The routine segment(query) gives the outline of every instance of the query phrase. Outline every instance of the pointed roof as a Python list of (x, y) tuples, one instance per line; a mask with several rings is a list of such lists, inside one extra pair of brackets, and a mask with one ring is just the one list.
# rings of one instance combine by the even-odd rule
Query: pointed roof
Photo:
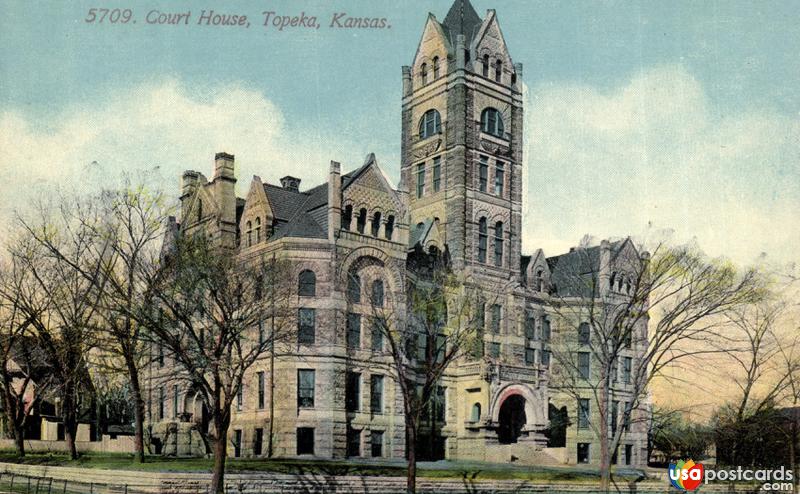
[(454, 45), (458, 34), (465, 35), (467, 47), (471, 44), (473, 38), (478, 31), (483, 21), (468, 0), (455, 0), (442, 23), (443, 28), (448, 37), (450, 43)]

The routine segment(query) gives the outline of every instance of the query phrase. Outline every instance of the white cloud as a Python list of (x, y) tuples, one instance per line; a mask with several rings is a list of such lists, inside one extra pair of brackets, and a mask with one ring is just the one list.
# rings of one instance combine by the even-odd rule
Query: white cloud
[(542, 246), (549, 255), (563, 252), (587, 233), (598, 237), (644, 235), (648, 224), (674, 229), (680, 238), (696, 237), (702, 247), (714, 255), (726, 255), (740, 262), (750, 263), (762, 252), (781, 262), (797, 260), (795, 247), (800, 241), (800, 221), (797, 217), (800, 201), (800, 120), (770, 110), (746, 110), (733, 114), (720, 115), (707, 96), (705, 88), (681, 66), (661, 66), (637, 74), (620, 87), (607, 91), (581, 85), (542, 85), (530, 89), (527, 100), (526, 139), (527, 185), (524, 240), (526, 252)]
[(318, 132), (295, 130), (286, 119), (282, 111), (261, 92), (234, 84), (210, 88), (188, 88), (176, 80), (167, 80), (118, 92), (104, 104), (84, 103), (45, 125), (13, 112), (0, 113), (0, 151), (6, 164), (0, 170), (0, 220), (8, 220), (13, 209), (24, 205), (35, 190), (54, 184), (82, 187), (117, 179), (121, 171), (150, 170), (156, 167), (167, 191), (176, 197), (181, 173), (187, 169), (195, 169), (211, 177), (215, 152), (226, 151), (236, 155), (239, 194), (245, 194), (252, 175), (259, 174), (265, 180), (274, 181), (286, 174), (300, 176), (306, 185), (314, 185), (325, 180), (330, 159), (340, 160), (347, 169), (359, 165), (363, 157), (353, 151), (356, 146), (339, 136), (333, 139)]

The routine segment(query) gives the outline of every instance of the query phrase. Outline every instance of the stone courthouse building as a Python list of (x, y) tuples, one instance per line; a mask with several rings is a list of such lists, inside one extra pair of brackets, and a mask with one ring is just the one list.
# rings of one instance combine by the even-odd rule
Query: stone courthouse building
[[(599, 461), (599, 440), (587, 423), (597, 413), (593, 400), (577, 397), (550, 385), (552, 346), (562, 325), (552, 308), (553, 295), (569, 296), (569, 283), (557, 283), (574, 269), (597, 272), (604, 290), (625, 292), (625, 265), (640, 258), (630, 241), (608, 242), (549, 258), (541, 251), (522, 253), (523, 147), (522, 65), (513, 61), (494, 10), (480, 17), (467, 0), (456, 0), (442, 21), (429, 13), (412, 64), (402, 68), (402, 103), (401, 174), (397, 188), (387, 179), (374, 155), (344, 174), (339, 162), (331, 162), (326, 183), (304, 188), (299, 178), (286, 176), (276, 185), (253, 176), (244, 198), (237, 197), (234, 155), (217, 153), (211, 180), (195, 170), (183, 173), (180, 232), (202, 229), (243, 259), (274, 255), (293, 261), (297, 286), (297, 343), (291, 355), (275, 358), (275, 386), (270, 385), (269, 357), (253, 366), (236, 403), (230, 434), (232, 456), (264, 456), (269, 420), (273, 420), (275, 456), (329, 458), (362, 457), (403, 458), (405, 438), (402, 399), (388, 367), (379, 364), (386, 343), (367, 323), (367, 298), (390, 304), (405, 300), (405, 270), (411, 252), (440, 252), (454, 268), (479, 286), (492, 287), (494, 298), (484, 309), (483, 356), (453, 363), (439, 386), (421, 432), (422, 457), (507, 462), (514, 457), (525, 463), (574, 463)], [(150, 388), (150, 427), (165, 454), (205, 454), (197, 435), (207, 426), (201, 399), (179, 385), (164, 385), (153, 379)], [(633, 422), (622, 437), (618, 463), (642, 465), (646, 460), (646, 426)], [(631, 400), (629, 383), (632, 365), (641, 350), (637, 342), (620, 362), (621, 377), (615, 385), (614, 407)], [(157, 369), (170, 366), (168, 357), (153, 364)], [(267, 413), (274, 388), (274, 418)]]

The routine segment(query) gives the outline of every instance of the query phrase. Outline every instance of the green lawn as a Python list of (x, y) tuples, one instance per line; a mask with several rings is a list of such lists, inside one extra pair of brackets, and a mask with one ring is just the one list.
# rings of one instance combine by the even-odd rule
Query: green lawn
[[(595, 482), (598, 478), (598, 471), (589, 467), (524, 467), (515, 465), (465, 464), (441, 462), (433, 464), (421, 464), (417, 476), (428, 478), (468, 478), (476, 480), (499, 479), (512, 479), (548, 482)], [(152, 456), (143, 464), (135, 462), (132, 455), (122, 454), (83, 454), (78, 460), (70, 460), (66, 455), (49, 453), (31, 453), (20, 459), (12, 452), (0, 452), (0, 462), (122, 470), (173, 472), (211, 471), (213, 460), (204, 458), (177, 459)], [(400, 462), (389, 465), (351, 461), (302, 461), (286, 459), (231, 459), (227, 462), (228, 472), (268, 472), (298, 474), (393, 476), (401, 477), (405, 475), (405, 467)], [(632, 479), (638, 477), (638, 472), (631, 470), (619, 472), (617, 479)]]

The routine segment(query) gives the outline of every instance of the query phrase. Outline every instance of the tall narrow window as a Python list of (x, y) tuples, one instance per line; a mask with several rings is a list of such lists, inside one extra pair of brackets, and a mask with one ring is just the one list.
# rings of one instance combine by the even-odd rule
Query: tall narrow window
[(494, 194), (502, 198), (504, 189), (504, 163), (497, 161), (495, 169)]
[(385, 322), (380, 318), (374, 318), (372, 323), (371, 332), (371, 350), (374, 352), (382, 352), (384, 344), (383, 341), (383, 329), (385, 326)]
[(361, 315), (354, 313), (348, 313), (346, 325), (346, 343), (348, 348), (356, 349), (360, 348), (361, 332)]
[(546, 317), (542, 317), (542, 341), (550, 341), (551, 337), (551, 321)]
[(298, 279), (298, 295), (303, 296), (315, 296), (316, 278), (315, 273), (310, 270), (304, 270), (299, 273)]
[(548, 368), (550, 364), (551, 356), (551, 352), (548, 350), (542, 350), (541, 355), (541, 364), (546, 368)]
[(353, 303), (361, 303), (361, 283), (360, 276), (356, 274), (352, 274), (348, 276), (348, 287), (347, 292), (348, 296), (348, 300)]
[(382, 280), (374, 280), (372, 284), (372, 298), (371, 302), (373, 306), (378, 307), (383, 307), (384, 301), (384, 284)]
[(632, 361), (632, 357), (623, 357), (622, 361), (623, 365), (622, 378), (624, 384), (630, 384), (631, 382)]
[(534, 365), (535, 363), (535, 354), (536, 350), (533, 348), (526, 348), (525, 351), (525, 361), (526, 365)]
[(488, 188), (488, 158), (485, 156), (480, 156), (479, 163), (479, 190), (482, 192), (487, 192)]
[(471, 409), (471, 413), (470, 420), (472, 422), (478, 422), (480, 421), (481, 413), (481, 405), (478, 403), (474, 403)]
[(432, 61), (433, 71), (433, 79), (435, 80), (439, 78), (439, 71), (440, 73), (439, 64), (439, 57), (437, 56), (435, 57), (434, 57)]
[(485, 217), (479, 218), (478, 229), (478, 260), (481, 264), (486, 262), (487, 245), (488, 237), (488, 232), (487, 221)]
[(502, 61), (498, 60), (497, 59), (495, 66), (495, 81), (497, 82), (501, 82), (502, 78)]
[(256, 244), (261, 242), (261, 221), (260, 217), (257, 217), (255, 223), (255, 229), (256, 235), (255, 234), (256, 241), (255, 239)]
[(587, 352), (578, 352), (577, 357), (577, 366), (579, 375), (581, 379), (588, 380), (590, 377), (590, 354)]
[(577, 423), (579, 429), (585, 429), (589, 427), (590, 413), (590, 406), (589, 399), (581, 398), (578, 401), (578, 425)]
[(526, 315), (525, 326), (525, 335), (527, 339), (531, 340), (535, 340), (536, 338), (535, 318), (533, 314), (529, 313)]
[(345, 395), (346, 412), (357, 412), (360, 408), (360, 397), (361, 393), (360, 391), (361, 375), (354, 372), (346, 372)]
[(298, 308), (298, 344), (315, 344), (315, 309), (307, 308)]
[(199, 222), (203, 217), (203, 204), (201, 199), (198, 199), (197, 216), (197, 221)]
[(364, 208), (360, 208), (357, 220), (357, 232), (364, 235), (367, 216), (367, 210)]
[(247, 220), (246, 225), (247, 245), (248, 247), (252, 246), (252, 222)]
[(492, 317), (491, 328), (494, 333), (499, 333), (500, 331), (502, 316), (502, 306), (498, 304), (493, 304), (491, 308), (492, 310)]
[(588, 322), (583, 322), (579, 324), (578, 331), (578, 344), (590, 344), (590, 326)]
[(164, 386), (159, 387), (158, 408), (158, 416), (159, 420), (163, 420), (165, 417), (165, 401), (166, 399), (165, 394), (165, 390)]
[(427, 64), (423, 63), (420, 68), (421, 84), (423, 85), (427, 84)]
[(383, 393), (384, 377), (381, 375), (372, 375), (370, 383), (370, 411), (374, 414), (379, 414), (383, 413)]
[(342, 214), (341, 223), (341, 228), (345, 230), (349, 230), (351, 226), (353, 208), (352, 205), (347, 205), (344, 210)]
[(253, 456), (259, 456), (262, 454), (263, 444), (263, 436), (264, 428), (257, 428), (253, 431), (255, 432), (254, 436), (253, 445)]
[(504, 137), (504, 128), (502, 116), (498, 110), (494, 108), (487, 108), (482, 112), (481, 121), (481, 128), (483, 132), (498, 137)]
[(314, 408), (315, 392), (315, 371), (308, 369), (298, 369), (298, 375), (297, 402), (299, 408)]
[(265, 374), (262, 370), (257, 373), (257, 385), (258, 395), (257, 401), (258, 409), (263, 409), (265, 405)]
[(240, 384), (240, 385), (237, 392), (236, 401), (236, 410), (238, 411), (242, 411), (243, 409), (244, 395), (244, 388), (243, 384)]
[(417, 198), (421, 198), (424, 194), (425, 178), (425, 167), (424, 163), (422, 163), (417, 165)]
[(394, 215), (389, 215), (387, 218), (385, 229), (385, 238), (388, 240), (392, 240), (394, 225), (395, 219)]
[(371, 227), (371, 232), (373, 237), (378, 237), (380, 229), (381, 217), (381, 213), (376, 211), (373, 215)]
[(441, 174), (441, 158), (437, 156), (433, 160), (433, 192), (437, 192), (440, 190)]
[(234, 432), (232, 441), (234, 448), (233, 456), (236, 458), (241, 457), (242, 449), (242, 430), (236, 429), (232, 432)]
[(177, 418), (178, 414), (179, 394), (179, 387), (176, 383), (174, 386), (173, 384), (173, 393), (172, 416), (173, 418)]
[(373, 430), (370, 434), (371, 440), (371, 457), (383, 457), (383, 441), (384, 431), (377, 431)]
[(433, 108), (424, 113), (419, 125), (419, 134), (421, 139), (425, 139), (434, 135), (440, 133), (441, 121), (439, 112)]
[(483, 55), (482, 66), (482, 73), (483, 77), (488, 77), (489, 75), (489, 64), (490, 66), (489, 58), (490, 58), (488, 54)]
[(503, 223), (498, 221), (495, 225), (494, 252), (494, 260), (495, 266), (503, 266)]

